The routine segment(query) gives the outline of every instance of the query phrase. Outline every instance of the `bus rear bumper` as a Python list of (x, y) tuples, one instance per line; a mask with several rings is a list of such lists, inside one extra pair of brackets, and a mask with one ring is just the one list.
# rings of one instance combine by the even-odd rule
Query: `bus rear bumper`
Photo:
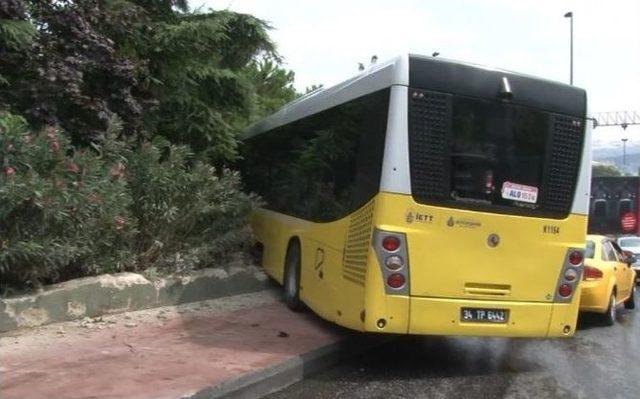
[[(577, 319), (577, 304), (565, 304), (529, 302), (495, 301), (411, 297), (409, 324), (408, 330), (410, 334), (483, 336), (520, 337), (568, 337), (573, 335)], [(509, 311), (507, 323), (475, 322), (469, 322), (461, 321), (461, 308), (498, 309), (505, 309)]]

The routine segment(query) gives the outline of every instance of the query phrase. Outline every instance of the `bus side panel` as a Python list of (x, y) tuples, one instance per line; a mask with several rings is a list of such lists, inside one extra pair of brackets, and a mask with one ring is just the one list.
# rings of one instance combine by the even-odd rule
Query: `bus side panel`
[(284, 266), (287, 248), (292, 237), (300, 236), (308, 227), (310, 223), (305, 221), (264, 209), (257, 209), (252, 214), (250, 219), (253, 232), (257, 241), (263, 244), (262, 266), (267, 274), (281, 284), (283, 284)]
[(303, 239), (303, 265), (301, 298), (314, 312), (323, 318), (345, 327), (362, 331), (362, 322), (359, 317), (363, 309), (363, 301), (364, 291), (363, 287), (345, 278), (344, 259), (345, 242), (349, 227), (349, 218), (345, 218), (329, 223), (315, 223), (305, 233)]
[(335, 320), (337, 324), (355, 330), (364, 331), (362, 316), (366, 317), (364, 302), (364, 297), (365, 293), (364, 286), (355, 283), (340, 276), (337, 282), (336, 296), (336, 300), (339, 304), (337, 310), (339, 317)]
[(302, 263), (301, 286), (301, 299), (310, 309), (323, 318), (333, 322), (336, 318), (336, 304), (334, 280), (335, 270), (339, 265), (341, 253), (325, 245), (321, 241), (317, 241), (318, 236), (316, 230), (319, 230), (315, 227), (302, 236)]
[(361, 314), (364, 308), (364, 286), (346, 279), (343, 263), (345, 240), (349, 227), (349, 217), (330, 223), (315, 223), (263, 209), (258, 209), (252, 214), (251, 223), (257, 241), (263, 244), (263, 253), (262, 264), (266, 273), (281, 284), (283, 283), (284, 267), (288, 244), (293, 237), (297, 237), (301, 244), (301, 299), (310, 309), (324, 319), (355, 330), (362, 330)]
[[(322, 242), (309, 239), (306, 239), (303, 245), (307, 260), (303, 265), (302, 284), (302, 299), (309, 308), (322, 318), (342, 326), (356, 330), (363, 330), (361, 318), (361, 313), (364, 309), (363, 299), (364, 295), (364, 287), (344, 278), (342, 270), (343, 262), (343, 252), (328, 248)], [(313, 232), (308, 236), (318, 237)]]

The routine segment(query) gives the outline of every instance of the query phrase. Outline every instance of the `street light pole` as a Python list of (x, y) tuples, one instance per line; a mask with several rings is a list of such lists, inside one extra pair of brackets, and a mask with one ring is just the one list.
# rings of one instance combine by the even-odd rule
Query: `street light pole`
[(573, 14), (572, 12), (568, 12), (564, 14), (564, 17), (570, 19), (570, 84), (573, 85)]
[(628, 140), (628, 138), (622, 138), (621, 140), (623, 143), (623, 165), (626, 165), (626, 143)]

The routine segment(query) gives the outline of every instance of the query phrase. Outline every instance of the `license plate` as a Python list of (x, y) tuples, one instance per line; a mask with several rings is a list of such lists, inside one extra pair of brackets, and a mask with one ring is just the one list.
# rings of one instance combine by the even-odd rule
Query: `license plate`
[(462, 322), (475, 322), (498, 323), (505, 323), (508, 321), (508, 317), (509, 311), (505, 309), (494, 309), (472, 308), (462, 308), (460, 317)]

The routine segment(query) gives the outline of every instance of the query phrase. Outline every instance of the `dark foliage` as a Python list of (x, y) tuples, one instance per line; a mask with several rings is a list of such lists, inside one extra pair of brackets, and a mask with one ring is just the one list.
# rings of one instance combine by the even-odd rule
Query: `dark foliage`
[[(258, 113), (270, 111), (291, 99), (293, 74), (279, 68), (279, 59), (268, 36), (266, 23), (252, 16), (224, 11), (190, 12), (186, 1), (164, 0), (12, 0), (3, 2), (0, 9), (0, 108), (24, 115), (35, 126), (58, 125), (71, 135), (75, 144), (88, 143), (103, 133), (114, 116), (121, 120), (126, 134), (146, 139), (159, 134), (175, 143), (188, 144), (198, 153), (206, 153), (211, 160), (220, 163), (235, 157), (237, 132)], [(267, 68), (262, 75), (275, 85), (265, 91), (263, 82), (255, 82), (261, 67)]]

